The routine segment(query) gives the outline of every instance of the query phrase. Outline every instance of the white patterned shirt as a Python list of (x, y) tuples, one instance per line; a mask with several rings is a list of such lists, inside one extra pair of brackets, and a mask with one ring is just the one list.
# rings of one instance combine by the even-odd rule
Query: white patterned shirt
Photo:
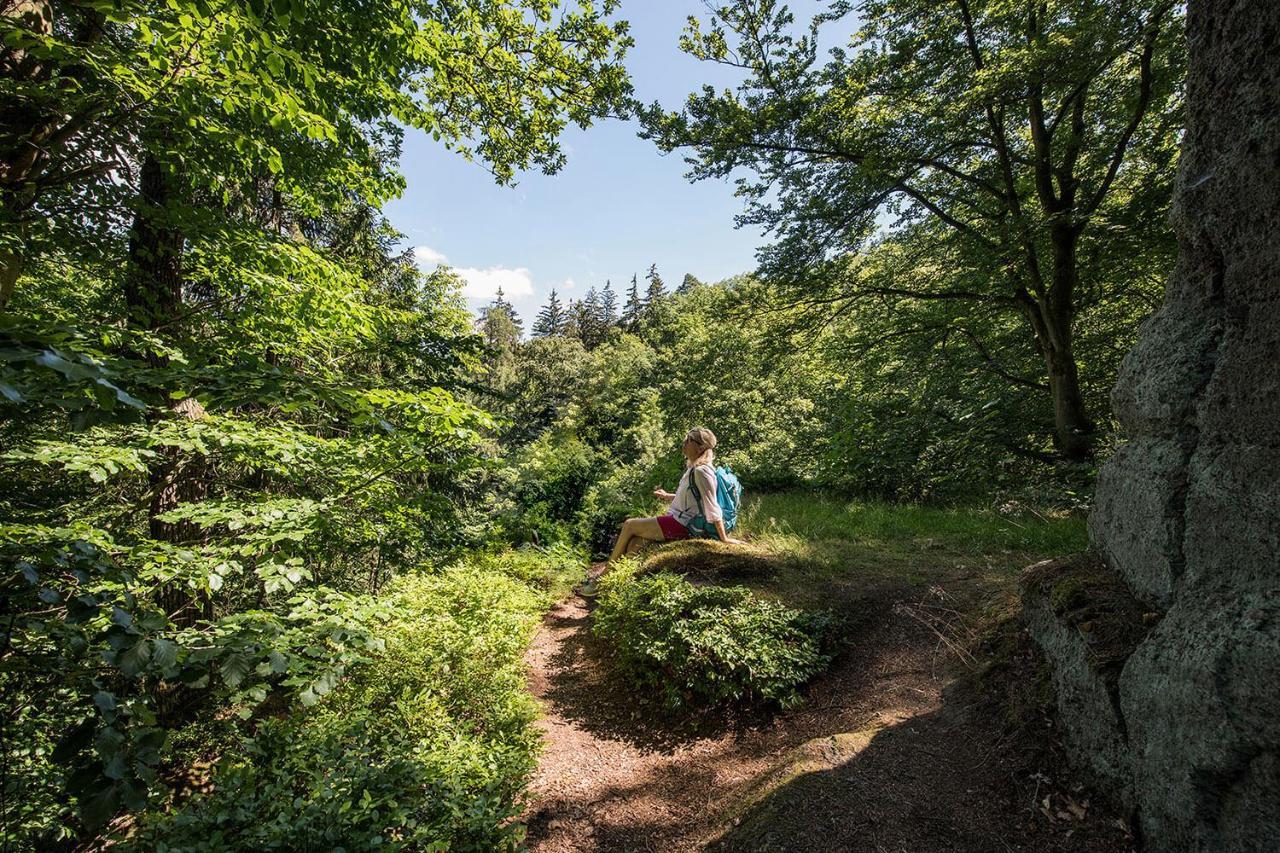
[[(701, 513), (710, 524), (722, 519), (722, 514), (717, 498), (717, 480), (713, 468), (709, 465), (703, 464), (686, 470), (677, 488), (668, 513), (686, 528)], [(690, 476), (697, 476), (696, 484), (702, 500), (702, 507), (700, 511), (689, 483)]]

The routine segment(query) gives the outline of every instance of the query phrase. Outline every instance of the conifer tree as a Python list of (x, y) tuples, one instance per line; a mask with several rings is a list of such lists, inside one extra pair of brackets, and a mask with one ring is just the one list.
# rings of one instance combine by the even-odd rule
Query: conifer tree
[(559, 301), (556, 290), (552, 288), (547, 302), (538, 315), (532, 328), (533, 337), (548, 337), (564, 334), (567, 321), (567, 313)]
[(657, 306), (667, 295), (664, 283), (656, 268), (656, 264), (652, 264), (647, 272), (646, 277), (649, 282), (644, 302), (645, 309), (650, 310)]
[(493, 302), (481, 310), (478, 326), (488, 348), (485, 360), (489, 373), (488, 381), (495, 389), (504, 390), (515, 380), (515, 353), (523, 332), (522, 324), (511, 303), (506, 300), (500, 287)]
[(481, 310), (479, 325), (482, 333), (490, 347), (500, 350), (512, 348), (523, 334), (523, 324), (511, 303), (504, 299), (503, 288), (499, 287), (494, 299), (489, 306)]
[(676, 292), (680, 294), (684, 294), (703, 284), (697, 277), (690, 273), (686, 273), (681, 284), (677, 287)]
[(566, 337), (581, 340), (581, 330), (578, 321), (579, 314), (578, 301), (574, 300), (570, 300), (565, 307), (565, 317), (562, 335)]
[(617, 300), (616, 295), (612, 288), (610, 280), (606, 280), (606, 284), (601, 294), (601, 305), (600, 318), (602, 326), (606, 329), (611, 328), (617, 323)]
[(644, 304), (639, 295), (637, 277), (633, 273), (627, 300), (623, 308), (620, 320), (620, 325), (629, 330), (635, 329), (644, 308)]
[(588, 291), (586, 296), (581, 304), (581, 313), (579, 320), (582, 341), (585, 347), (589, 349), (593, 348), (601, 342), (604, 336), (604, 326), (601, 320), (602, 306), (600, 298), (596, 288), (592, 287)]
[(592, 313), (592, 309), (588, 307), (585, 300), (578, 300), (571, 304), (568, 313), (567, 330), (566, 334), (581, 341), (584, 347), (589, 349), (595, 346), (596, 340), (594, 331), (595, 319)]

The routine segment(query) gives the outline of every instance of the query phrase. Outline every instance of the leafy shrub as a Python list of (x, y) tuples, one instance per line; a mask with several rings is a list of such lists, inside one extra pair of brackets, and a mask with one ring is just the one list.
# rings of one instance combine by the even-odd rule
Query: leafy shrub
[(833, 658), (837, 621), (831, 613), (798, 611), (771, 600), (756, 598), (744, 587), (700, 587), (671, 572), (637, 576), (633, 565), (606, 576), (595, 618), (595, 633), (611, 644), (619, 666), (643, 686), (656, 689), (667, 705), (673, 708), (695, 703), (712, 705), (734, 702), (775, 702), (787, 708), (801, 701), (797, 688), (825, 669)]
[[(215, 850), (231, 847), (254, 849), (371, 849), (379, 846), (480, 851), (515, 849), (522, 830), (510, 820), (519, 812), (519, 796), (534, 765), (539, 739), (532, 725), (537, 707), (526, 691), (522, 655), (550, 595), (517, 578), (533, 576), (534, 553), (517, 555), (509, 572), (498, 554), (441, 575), (420, 575), (396, 580), (389, 593), (392, 616), (384, 631), (385, 651), (361, 667), (314, 707), (284, 718), (264, 721), (237, 753), (225, 756), (212, 773), (212, 792), (194, 797), (173, 813), (150, 821), (133, 841), (141, 849)], [(568, 564), (572, 556), (566, 552), (551, 560)]]
[(505, 482), (501, 488), (505, 498), (497, 512), (500, 535), (508, 541), (547, 543), (572, 541), (571, 526), (587, 492), (600, 475), (601, 453), (575, 436), (549, 432), (517, 453), (504, 473)]
[(656, 501), (652, 496), (653, 489), (660, 485), (673, 490), (682, 470), (673, 456), (658, 459), (649, 453), (634, 463), (620, 466), (590, 489), (578, 514), (578, 537), (595, 554), (607, 553), (624, 520), (629, 517), (654, 515), (657, 511)]
[(547, 547), (527, 545), (512, 549), (477, 551), (467, 557), (467, 565), (477, 570), (495, 572), (523, 583), (550, 596), (546, 603), (550, 604), (552, 599), (558, 599), (581, 579), (583, 567), (587, 560), (586, 554), (579, 548), (564, 544), (554, 544)]

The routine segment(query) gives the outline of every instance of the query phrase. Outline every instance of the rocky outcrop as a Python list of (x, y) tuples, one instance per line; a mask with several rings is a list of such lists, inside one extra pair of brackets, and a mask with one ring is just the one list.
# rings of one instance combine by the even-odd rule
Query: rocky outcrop
[(1129, 749), (1127, 727), (1120, 706), (1119, 679), (1125, 663), (1145, 637), (1157, 614), (1146, 612), (1119, 577), (1094, 553), (1038, 563), (1026, 569), (1023, 579), (1024, 617), (1050, 663), (1064, 737), (1074, 746), (1081, 767), (1094, 785), (1109, 792), (1118, 805), (1130, 812), (1134, 807), (1133, 760)]
[(1110, 708), (1097, 701), (1099, 687), (1072, 657), (1070, 633), (1080, 629), (1045, 609), (1044, 592), (1029, 582), (1026, 599), (1031, 628), (1054, 665), (1067, 744), (1104, 789), (1132, 807), (1149, 850), (1247, 851), (1280, 850), (1280, 4), (1270, 0), (1205, 0), (1189, 4), (1188, 114), (1175, 211), (1181, 253), (1162, 307), (1143, 327), (1138, 344), (1125, 359), (1113, 398), (1116, 413), (1130, 440), (1103, 468), (1090, 527), (1091, 544), (1144, 607), (1166, 613), (1119, 667)]

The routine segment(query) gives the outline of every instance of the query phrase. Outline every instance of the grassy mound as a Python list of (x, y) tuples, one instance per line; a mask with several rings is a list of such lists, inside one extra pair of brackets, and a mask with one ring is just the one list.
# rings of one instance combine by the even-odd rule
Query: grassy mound
[(643, 555), (642, 562), (645, 572), (670, 572), (705, 581), (746, 580), (769, 577), (777, 573), (782, 555), (766, 546), (753, 543), (731, 545), (711, 539), (689, 539), (662, 544)]
[(673, 573), (639, 574), (632, 564), (620, 567), (605, 578), (595, 618), (595, 633), (611, 645), (617, 663), (639, 686), (653, 689), (669, 707), (708, 706), (732, 703), (776, 703), (786, 708), (801, 700), (797, 689), (827, 667), (834, 654), (837, 622), (829, 612), (803, 612), (754, 595), (743, 587), (698, 586)]

